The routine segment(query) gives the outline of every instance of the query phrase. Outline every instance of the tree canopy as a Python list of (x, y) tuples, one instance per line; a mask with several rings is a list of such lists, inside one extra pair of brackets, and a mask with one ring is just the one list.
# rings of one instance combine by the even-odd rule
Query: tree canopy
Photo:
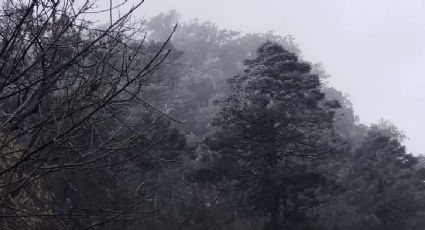
[[(192, 230), (247, 230), (308, 230), (398, 230), (425, 229), (425, 157), (408, 153), (403, 143), (404, 134), (388, 121), (370, 125), (361, 124), (347, 95), (326, 84), (327, 73), (322, 66), (303, 59), (301, 52), (291, 35), (283, 37), (272, 33), (244, 33), (220, 28), (212, 23), (196, 20), (181, 22), (177, 12), (164, 13), (138, 24), (132, 20), (133, 13), (143, 2), (115, 15), (116, 9), (128, 3), (111, 1), (110, 9), (98, 10), (94, 0), (81, 3), (74, 1), (17, 1), (5, 0), (1, 2), (0, 27), (0, 229), (21, 229)], [(110, 13), (108, 23), (99, 26), (87, 20), (85, 15)]]

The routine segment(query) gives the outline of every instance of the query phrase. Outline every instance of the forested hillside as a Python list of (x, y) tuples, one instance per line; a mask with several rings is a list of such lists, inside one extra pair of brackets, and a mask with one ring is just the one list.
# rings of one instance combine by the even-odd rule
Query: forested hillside
[(403, 143), (405, 136), (392, 124), (384, 120), (369, 126), (360, 123), (348, 98), (344, 93), (328, 85), (326, 79), (330, 77), (321, 66), (305, 60), (293, 37), (266, 33), (246, 33), (219, 28), (211, 22), (181, 21), (176, 11), (164, 13), (138, 24), (131, 20), (137, 5), (100, 26), (85, 19), (84, 15), (98, 12), (91, 1), (79, 5), (73, 1), (5, 1), (1, 5), (0, 42), (0, 229), (8, 229), (202, 230), (255, 230), (400, 230), (425, 229), (425, 180), (424, 157), (408, 153)]

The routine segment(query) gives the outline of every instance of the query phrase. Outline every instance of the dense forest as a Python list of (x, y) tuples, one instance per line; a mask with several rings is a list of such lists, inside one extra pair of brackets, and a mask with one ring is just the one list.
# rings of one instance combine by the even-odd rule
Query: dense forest
[(181, 21), (177, 12), (171, 11), (141, 22), (133, 22), (134, 12), (143, 1), (100, 26), (85, 19), (85, 15), (101, 13), (90, 0), (79, 5), (73, 1), (21, 1), (3, 0), (1, 5), (0, 37), (0, 229), (10, 230), (14, 229), (197, 230), (402, 230), (425, 229), (425, 159), (420, 155), (408, 153), (403, 143), (405, 135), (387, 120), (369, 126), (360, 123), (347, 96), (326, 83), (328, 76), (322, 66), (305, 60), (293, 37), (266, 33), (244, 33), (219, 28), (211, 22)]

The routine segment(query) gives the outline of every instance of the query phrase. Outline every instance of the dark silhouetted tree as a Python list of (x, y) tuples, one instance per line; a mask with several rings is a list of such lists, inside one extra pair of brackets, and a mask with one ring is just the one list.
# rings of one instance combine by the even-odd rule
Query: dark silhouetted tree
[(262, 217), (269, 217), (268, 229), (279, 229), (284, 224), (300, 222), (303, 217), (303, 210), (316, 206), (320, 203), (315, 194), (324, 179), (320, 174), (316, 172), (315, 162), (330, 153), (330, 148), (327, 141), (332, 141), (331, 133), (335, 108), (339, 106), (338, 102), (325, 100), (325, 95), (321, 91), (322, 84), (318, 76), (310, 72), (311, 68), (309, 64), (299, 61), (296, 55), (285, 50), (281, 45), (271, 42), (267, 42), (258, 48), (256, 59), (245, 61), (245, 70), (240, 74), (229, 80), (234, 94), (216, 102), (221, 108), (214, 122), (216, 132), (206, 140), (207, 147), (216, 154), (216, 158), (211, 169), (216, 177), (224, 179), (229, 183), (239, 203), (237, 205), (247, 212)]

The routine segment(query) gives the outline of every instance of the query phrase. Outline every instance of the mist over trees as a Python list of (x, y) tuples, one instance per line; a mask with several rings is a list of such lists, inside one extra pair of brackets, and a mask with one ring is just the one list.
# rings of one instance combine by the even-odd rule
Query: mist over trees
[(190, 21), (182, 22), (175, 11), (161, 14), (141, 23), (135, 23), (132, 16), (142, 2), (103, 25), (96, 25), (85, 19), (83, 15), (101, 13), (90, 0), (80, 5), (73, 1), (18, 1), (3, 0), (1, 5), (0, 42), (0, 229), (100, 229), (199, 230), (204, 229), (313, 230), (408, 230), (425, 228), (425, 182), (424, 158), (407, 153), (403, 144), (404, 134), (388, 121), (368, 126), (360, 123), (349, 100), (344, 93), (325, 84), (327, 75), (321, 66), (302, 59), (302, 53), (291, 36), (284, 37), (271, 33), (244, 33), (219, 28), (211, 22)]

